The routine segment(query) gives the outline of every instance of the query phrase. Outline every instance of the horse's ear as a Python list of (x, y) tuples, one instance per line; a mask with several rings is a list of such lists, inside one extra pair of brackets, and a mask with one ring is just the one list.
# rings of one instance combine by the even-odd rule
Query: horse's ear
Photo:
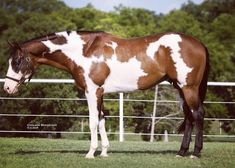
[(15, 44), (9, 41), (7, 41), (8, 45), (12, 48), (15, 48)]
[(15, 44), (16, 48), (20, 50), (21, 51), (23, 51), (20, 45), (18, 44), (20, 43), (15, 42)]
[(22, 50), (22, 49), (19, 44), (20, 43), (14, 42), (7, 41), (9, 46), (14, 49), (17, 49)]

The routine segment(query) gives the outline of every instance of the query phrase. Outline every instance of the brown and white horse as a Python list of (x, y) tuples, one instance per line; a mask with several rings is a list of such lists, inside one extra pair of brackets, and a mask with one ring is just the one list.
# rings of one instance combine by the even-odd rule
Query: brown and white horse
[(101, 156), (106, 157), (109, 144), (105, 128), (105, 123), (102, 104), (103, 94), (113, 92), (130, 92), (130, 91), (147, 89), (152, 87), (164, 80), (171, 82), (178, 90), (183, 102), (182, 106), (185, 114), (185, 119), (180, 128), (184, 133), (182, 144), (177, 156), (184, 156), (188, 150), (191, 138), (193, 123), (195, 123), (196, 130), (195, 147), (192, 156), (194, 158), (198, 157), (203, 146), (203, 128), (204, 112), (202, 104), (206, 93), (209, 63), (207, 50), (204, 45), (199, 42), (192, 37), (177, 33), (165, 33), (138, 38), (124, 39), (115, 36), (104, 32), (67, 31), (50, 34), (46, 36), (30, 40), (21, 44), (10, 44), (12, 49), (11, 56), (9, 60), (9, 67), (5, 81), (4, 89), (7, 93), (12, 94), (16, 93), (20, 84), (33, 75), (34, 70), (38, 65), (45, 64), (65, 70), (72, 75), (78, 88), (84, 91), (88, 102), (89, 110), (89, 125), (91, 133), (91, 142), (90, 149), (86, 156), (88, 158), (93, 158), (98, 145), (97, 128), (101, 136), (102, 146)]

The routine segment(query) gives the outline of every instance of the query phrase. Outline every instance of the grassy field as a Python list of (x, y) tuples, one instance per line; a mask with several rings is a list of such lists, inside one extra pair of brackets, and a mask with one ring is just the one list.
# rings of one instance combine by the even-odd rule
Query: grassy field
[(152, 168), (150, 167), (159, 168), (163, 167), (166, 168), (175, 168), (179, 167), (182, 168), (186, 167), (220, 168), (235, 168), (235, 143), (218, 143), (212, 142), (205, 143), (201, 159), (193, 160), (188, 157), (182, 158), (175, 158), (175, 155), (180, 145), (180, 142), (168, 142), (170, 143), (158, 142), (151, 143), (145, 142), (132, 142), (128, 141), (123, 143), (111, 141), (111, 145), (108, 158), (102, 158), (99, 156), (100, 150), (98, 150), (97, 155), (95, 159), (86, 159), (84, 157), (89, 147), (89, 142), (85, 141), (60, 139), (42, 139), (34, 138), (36, 139), (18, 138), (0, 138), (0, 168), (50, 168), (56, 168), (60, 167), (65, 168), (100, 168), (98, 167), (107, 168), (129, 168), (133, 167), (138, 168)]

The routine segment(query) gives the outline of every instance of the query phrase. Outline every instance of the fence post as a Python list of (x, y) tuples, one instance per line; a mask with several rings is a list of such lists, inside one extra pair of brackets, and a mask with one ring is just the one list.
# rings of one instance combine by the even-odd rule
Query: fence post
[(156, 112), (156, 108), (157, 104), (155, 103), (157, 103), (158, 89), (158, 85), (156, 85), (155, 90), (154, 104), (152, 117), (151, 132), (150, 138), (150, 142), (153, 142), (154, 138), (155, 123)]
[(123, 93), (119, 93), (119, 141), (122, 142), (124, 141), (124, 129), (123, 114)]
[(164, 142), (169, 142), (168, 135), (168, 131), (166, 130), (164, 130)]
[(220, 136), (222, 133), (222, 123), (223, 122), (219, 121), (220, 129), (219, 127)]

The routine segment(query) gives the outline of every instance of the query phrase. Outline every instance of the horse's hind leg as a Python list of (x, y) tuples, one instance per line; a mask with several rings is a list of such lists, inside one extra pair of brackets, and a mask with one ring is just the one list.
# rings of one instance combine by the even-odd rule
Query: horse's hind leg
[(184, 99), (182, 97), (183, 101), (182, 99), (183, 102), (182, 107), (185, 115), (185, 119), (181, 126), (182, 127), (178, 130), (181, 131), (179, 132), (184, 131), (184, 134), (182, 142), (181, 147), (176, 156), (176, 157), (185, 156), (185, 155), (187, 152), (188, 151), (191, 139), (192, 127), (193, 129), (192, 120), (188, 115), (189, 111), (190, 112), (189, 108), (186, 103)]
[(198, 157), (200, 154), (200, 152), (203, 147), (203, 130), (204, 114), (204, 108), (203, 110), (202, 104), (200, 104), (198, 110), (193, 112), (193, 117), (195, 121), (196, 135), (195, 140), (195, 144), (194, 151), (191, 157), (191, 158)]
[(192, 116), (195, 123), (196, 133), (195, 142), (195, 146), (193, 154), (191, 157), (196, 158), (194, 157), (198, 157), (203, 146), (203, 125), (204, 115), (204, 111), (201, 104), (199, 96), (198, 87), (196, 86), (184, 86), (182, 89), (182, 91), (184, 95), (185, 100), (189, 108), (192, 115), (190, 116)]

